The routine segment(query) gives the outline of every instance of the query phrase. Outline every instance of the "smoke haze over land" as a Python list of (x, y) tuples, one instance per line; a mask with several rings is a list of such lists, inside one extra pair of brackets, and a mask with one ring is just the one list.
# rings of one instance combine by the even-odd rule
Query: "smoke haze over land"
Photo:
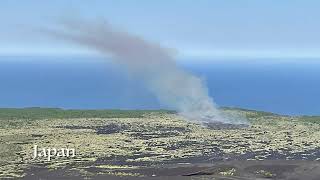
[(130, 73), (133, 77), (143, 81), (146, 86), (158, 99), (161, 103), (177, 111), (189, 120), (201, 123), (215, 122), (234, 123), (238, 123), (223, 115), (217, 108), (211, 97), (209, 97), (207, 88), (202, 80), (198, 77), (180, 68), (176, 65), (174, 55), (172, 50), (163, 47), (155, 43), (148, 42), (140, 37), (116, 29), (108, 23), (104, 21), (98, 22), (91, 22), (79, 20), (64, 20), (58, 28), (51, 29), (47, 31), (53, 37), (82, 45), (90, 49), (97, 51), (103, 55), (111, 56), (114, 61)]

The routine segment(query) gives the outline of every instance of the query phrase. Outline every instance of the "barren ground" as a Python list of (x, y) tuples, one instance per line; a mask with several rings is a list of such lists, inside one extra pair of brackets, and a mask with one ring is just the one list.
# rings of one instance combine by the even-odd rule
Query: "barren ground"
[[(49, 179), (100, 179), (219, 179), (309, 179), (318, 179), (320, 175), (320, 117), (291, 117), (262, 112), (225, 108), (224, 112), (243, 114), (250, 120), (250, 126), (238, 127), (227, 127), (214, 125), (204, 126), (188, 122), (174, 113), (166, 111), (93, 111), (89, 113), (84, 111), (65, 112), (61, 110), (39, 109), (18, 110), (6, 109), (0, 110), (0, 178)], [(33, 147), (36, 143), (40, 147), (75, 148), (77, 152), (76, 158), (54, 158), (50, 161), (43, 159), (32, 159)]]

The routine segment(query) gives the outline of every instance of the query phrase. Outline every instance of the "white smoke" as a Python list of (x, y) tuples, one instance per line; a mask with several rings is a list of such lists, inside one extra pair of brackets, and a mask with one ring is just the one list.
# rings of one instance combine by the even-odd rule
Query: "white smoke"
[(140, 79), (145, 83), (147, 88), (156, 96), (161, 103), (174, 109), (189, 120), (201, 123), (214, 122), (237, 123), (223, 115), (217, 108), (211, 97), (209, 97), (207, 88), (199, 77), (185, 71), (177, 66), (172, 51), (157, 44), (149, 42), (139, 37), (126, 32), (117, 30), (109, 24), (104, 21), (100, 22), (93, 22), (69, 20), (64, 22), (57, 28), (46, 31), (56, 38), (70, 41), (87, 47), (91, 49), (95, 50), (104, 55), (111, 56), (115, 63), (119, 63), (124, 66), (133, 74), (135, 78)]

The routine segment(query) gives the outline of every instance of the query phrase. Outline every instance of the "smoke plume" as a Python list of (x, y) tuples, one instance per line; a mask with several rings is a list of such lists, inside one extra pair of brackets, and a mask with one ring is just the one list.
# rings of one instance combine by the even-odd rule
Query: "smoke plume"
[(217, 108), (211, 97), (209, 97), (207, 88), (200, 78), (180, 68), (176, 65), (174, 55), (172, 51), (157, 44), (149, 42), (140, 37), (130, 34), (127, 32), (118, 30), (105, 21), (101, 22), (91, 22), (83, 21), (70, 20), (63, 21), (59, 27), (48, 31), (51, 36), (85, 46), (93, 50), (97, 51), (103, 55), (112, 56), (113, 61), (124, 67), (136, 78), (143, 81), (148, 89), (158, 98), (159, 102), (176, 110), (182, 115), (189, 120), (201, 123), (216, 122), (237, 123), (222, 114)]

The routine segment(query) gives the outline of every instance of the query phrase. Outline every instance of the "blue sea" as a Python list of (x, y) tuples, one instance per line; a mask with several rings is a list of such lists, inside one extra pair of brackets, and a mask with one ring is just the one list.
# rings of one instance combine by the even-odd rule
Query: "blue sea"
[[(0, 61), (0, 107), (57, 107), (71, 109), (149, 109), (167, 108), (159, 103), (153, 94), (147, 90), (142, 82), (129, 76), (122, 68), (109, 62), (98, 58), (56, 57), (15, 57), (1, 56)], [(203, 61), (191, 60), (179, 61), (179, 66), (203, 78), (208, 87), (209, 93), (218, 105), (251, 109), (290, 115), (320, 115), (320, 82), (320, 64), (315, 60), (310, 61), (302, 59), (291, 61), (274, 60), (270, 62), (266, 60), (240, 60)]]

